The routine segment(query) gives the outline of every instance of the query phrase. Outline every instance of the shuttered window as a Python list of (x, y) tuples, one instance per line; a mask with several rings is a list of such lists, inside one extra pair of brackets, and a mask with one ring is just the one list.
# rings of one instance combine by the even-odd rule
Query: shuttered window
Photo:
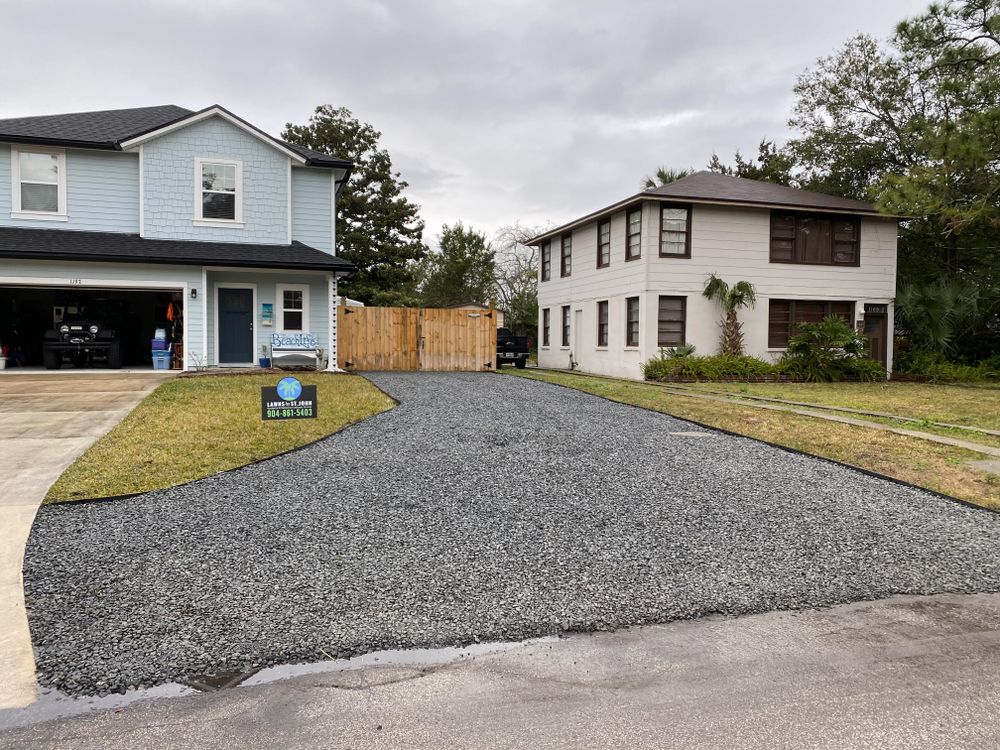
[(626, 298), (626, 347), (638, 347), (639, 343), (639, 297)]
[(641, 206), (628, 211), (626, 215), (626, 243), (625, 260), (632, 260), (641, 257), (641, 237), (642, 215)]
[(773, 211), (771, 215), (770, 248), (770, 262), (833, 265), (859, 265), (859, 223), (858, 218), (803, 214)]
[(849, 301), (823, 301), (779, 300), (771, 299), (769, 306), (768, 347), (773, 348), (782, 348), (787, 346), (790, 337), (795, 335), (795, 327), (797, 323), (816, 323), (832, 315), (837, 315), (843, 318), (845, 322), (851, 325), (854, 317), (854, 303)]
[(597, 346), (602, 347), (607, 347), (609, 338), (609, 301), (601, 301), (597, 303)]
[(601, 268), (610, 266), (611, 246), (611, 224), (610, 220), (598, 222), (597, 229), (597, 267)]
[(685, 344), (686, 320), (686, 298), (675, 296), (660, 296), (658, 304), (658, 314), (657, 345), (663, 347), (679, 346)]
[(541, 245), (541, 281), (548, 281), (551, 277), (551, 243), (547, 241)]
[(546, 308), (542, 310), (542, 345), (547, 348), (550, 344), (550, 326), (551, 320), (550, 309)]

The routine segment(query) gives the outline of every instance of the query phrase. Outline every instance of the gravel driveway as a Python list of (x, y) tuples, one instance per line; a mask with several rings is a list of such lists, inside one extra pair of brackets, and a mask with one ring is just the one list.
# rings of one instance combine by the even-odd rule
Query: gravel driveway
[(672, 418), (547, 384), (492, 374), (372, 374), (371, 379), (401, 405), (304, 450), (189, 485), (121, 501), (43, 507), (28, 544), (24, 575), (41, 682), (77, 694), (165, 682), (187, 674), (344, 655), (392, 647), (423, 647), (660, 622), (717, 612), (739, 614), (883, 597), (897, 593), (1000, 591), (1000, 517), (828, 463), (704, 429)]

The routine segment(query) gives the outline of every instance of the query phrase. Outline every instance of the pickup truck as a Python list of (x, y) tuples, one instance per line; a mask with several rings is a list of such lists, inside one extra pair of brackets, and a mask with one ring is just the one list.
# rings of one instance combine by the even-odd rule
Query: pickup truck
[(504, 363), (512, 363), (519, 369), (525, 368), (530, 349), (530, 338), (523, 336), (515, 336), (508, 328), (498, 328), (497, 333), (497, 343), (496, 366), (499, 370)]

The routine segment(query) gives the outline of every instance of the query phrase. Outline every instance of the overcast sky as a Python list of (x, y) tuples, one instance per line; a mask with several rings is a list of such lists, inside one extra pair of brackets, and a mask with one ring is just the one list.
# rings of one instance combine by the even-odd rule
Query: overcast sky
[(434, 246), (441, 224), (460, 220), (488, 232), (517, 221), (527, 225), (559, 224), (636, 192), (643, 176), (660, 165), (703, 168), (714, 151), (729, 159), (735, 149), (752, 155), (761, 136), (784, 141), (796, 75), (859, 31), (885, 38), (898, 20), (922, 12), (928, 0), (619, 0), (612, 2), (521, 0), (423, 0), (384, 2), (369, 0), (110, 0), (0, 1), (6, 34), (0, 49), (0, 117), (174, 103), (194, 110), (217, 102), (277, 136), (286, 122), (303, 123), (319, 103), (345, 106), (378, 129), (427, 224), (426, 240)]

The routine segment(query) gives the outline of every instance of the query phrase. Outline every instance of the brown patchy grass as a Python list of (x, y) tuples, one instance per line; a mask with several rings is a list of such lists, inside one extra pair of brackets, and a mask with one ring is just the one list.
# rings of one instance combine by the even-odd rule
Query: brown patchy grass
[[(674, 395), (657, 386), (638, 382), (543, 371), (512, 371), (508, 374), (566, 386), (616, 401), (646, 408), (838, 461), (1000, 511), (1000, 477), (971, 467), (967, 462), (987, 458), (981, 454), (875, 429), (835, 423), (810, 417)], [(922, 384), (921, 388), (954, 388), (947, 386), (931, 386)]]
[(981, 385), (969, 386), (922, 383), (894, 382), (875, 383), (767, 383), (759, 384), (737, 383), (701, 383), (684, 385), (700, 389), (724, 391), (741, 394), (884, 412), (896, 415), (1000, 430), (1000, 386)]
[(44, 502), (51, 503), (143, 492), (173, 486), (234, 468), (305, 445), (360, 420), (393, 407), (392, 400), (360, 376), (321, 373), (295, 373), (302, 383), (317, 386), (318, 416), (314, 419), (263, 422), (260, 417), (260, 386), (274, 385), (282, 375), (264, 374), (172, 378), (143, 400), (128, 416), (69, 467), (50, 490)]

